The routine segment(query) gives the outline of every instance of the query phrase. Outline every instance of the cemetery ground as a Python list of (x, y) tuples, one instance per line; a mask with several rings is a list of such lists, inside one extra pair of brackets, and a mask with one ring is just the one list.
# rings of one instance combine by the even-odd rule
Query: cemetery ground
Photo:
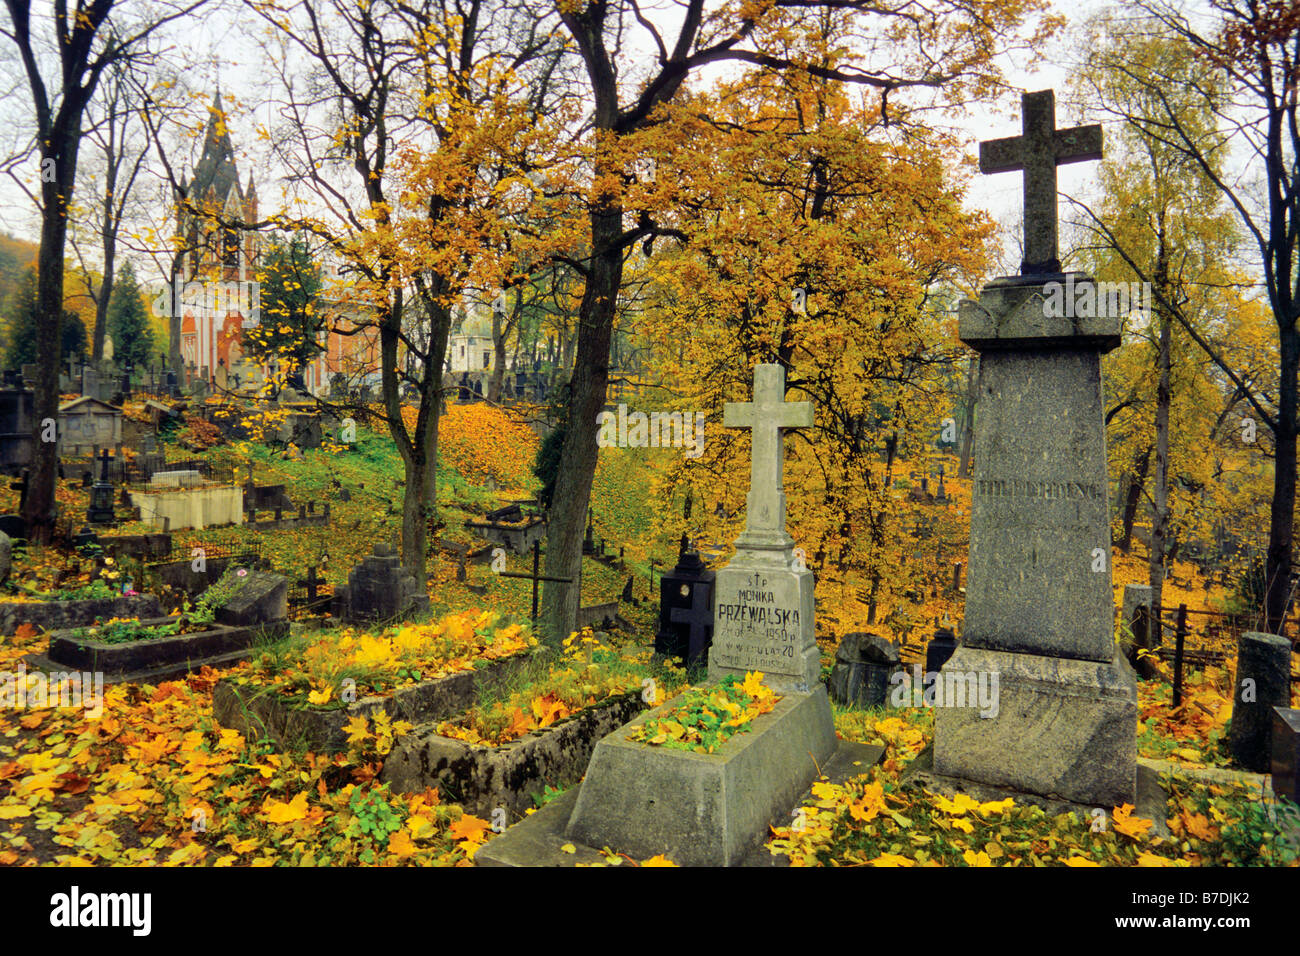
[[(0, 863), (7, 865), (472, 865), (477, 851), (514, 823), (579, 782), (581, 767), (523, 784), (512, 803), (497, 790), (434, 784), (393, 770), (417, 729), (487, 754), (580, 722), (603, 707), (622, 718), (704, 679), (650, 654), (655, 617), (652, 559), (670, 556), (676, 545), (650, 494), (670, 455), (636, 456), (605, 449), (593, 493), (595, 533), (612, 561), (590, 556), (583, 564), (583, 606), (616, 601), (630, 576), (634, 601), (618, 603), (619, 627), (577, 631), (560, 655), (543, 655), (529, 625), (531, 582), (495, 576), (488, 550), (464, 522), (534, 493), (532, 433), (485, 404), (452, 405), (443, 421), (436, 558), (429, 584), (430, 610), (391, 624), (344, 623), (318, 614), (294, 614), (289, 634), (256, 644), (248, 659), (158, 682), (109, 684), (99, 715), (64, 706), (0, 709)], [(1184, 668), (1182, 702), (1173, 706), (1170, 661), (1138, 686), (1138, 754), (1156, 768), (1169, 797), (1161, 819), (1144, 818), (1133, 806), (1105, 807), (1102, 817), (1050, 812), (1028, 802), (945, 796), (917, 784), (908, 771), (933, 742), (934, 710), (926, 706), (834, 707), (837, 735), (885, 748), (880, 763), (842, 782), (817, 781), (787, 827), (774, 827), (766, 846), (776, 865), (969, 866), (1099, 866), (1297, 865), (1300, 836), (1261, 799), (1262, 777), (1230, 771), (1224, 731), (1231, 713), (1235, 637), (1200, 630), (1195, 643), (1203, 659)], [(196, 419), (162, 437), (167, 460), (202, 459), (212, 471), (263, 486), (284, 485), (293, 504), (331, 505), (328, 526), (273, 521), (173, 532), (172, 556), (256, 549), (258, 562), (296, 582), (317, 568), (324, 592), (344, 585), (358, 562), (398, 534), (401, 467), (386, 436), (362, 425), (350, 444), (329, 436), (317, 450), (228, 439)], [(868, 626), (862, 584), (819, 572), (817, 625), (823, 679), (829, 676), (839, 638), (864, 629), (900, 643), (905, 664), (921, 663), (930, 629), (962, 618), (962, 594), (951, 565), (966, 554), (970, 483), (948, 478), (946, 503), (914, 495), (915, 532), (898, 543), (914, 585), (876, 607), (876, 622)], [(73, 599), (152, 587), (147, 561), (53, 548), (19, 547), (4, 587), (3, 601)], [(1230, 588), (1192, 563), (1177, 562), (1165, 591), (1165, 604), (1201, 611), (1227, 607)], [(276, 726), (263, 710), (237, 730), (214, 703), (224, 687), (237, 689), (240, 702), (314, 717)], [(13, 673), (50, 638), (25, 624), (0, 641), (0, 671)], [(421, 687), (465, 676), (453, 695), (458, 706), (415, 714)], [(1113, 568), (1117, 608), (1126, 583), (1144, 581), (1146, 556), (1138, 545)], [(59, 483), (63, 513), (84, 516), (91, 491), (72, 479)], [(662, 856), (636, 860), (606, 847), (594, 865), (672, 865)], [(346, 681), (375, 707), (346, 716), (339, 689)], [(119, 535), (148, 531), (119, 501)], [(14, 512), (18, 489), (0, 488), (0, 512)], [(160, 588), (166, 611), (185, 610), (178, 595)], [(509, 554), (509, 570), (528, 570), (525, 556)], [(194, 597), (186, 612), (202, 620), (202, 601)], [(134, 624), (116, 622), (128, 642)]]

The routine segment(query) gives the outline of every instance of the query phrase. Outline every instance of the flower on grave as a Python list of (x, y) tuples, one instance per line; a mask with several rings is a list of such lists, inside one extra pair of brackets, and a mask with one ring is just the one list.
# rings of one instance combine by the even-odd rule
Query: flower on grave
[(247, 576), (248, 571), (242, 568), (237, 570), (236, 574), (240, 577)]

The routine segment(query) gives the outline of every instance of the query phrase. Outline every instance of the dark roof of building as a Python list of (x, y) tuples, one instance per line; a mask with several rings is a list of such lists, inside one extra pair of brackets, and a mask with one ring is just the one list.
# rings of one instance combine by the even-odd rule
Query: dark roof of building
[(202, 200), (210, 187), (218, 204), (224, 204), (233, 187), (239, 199), (243, 200), (243, 192), (240, 187), (233, 149), (219, 90), (210, 109), (210, 117), (206, 131), (202, 155), (195, 167), (188, 194), (195, 201)]

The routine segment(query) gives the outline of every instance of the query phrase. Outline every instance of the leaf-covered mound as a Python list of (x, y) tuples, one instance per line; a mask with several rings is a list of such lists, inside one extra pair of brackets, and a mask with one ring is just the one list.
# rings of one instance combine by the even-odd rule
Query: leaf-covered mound
[(497, 699), (481, 699), (473, 708), (454, 720), (440, 722), (437, 733), (473, 744), (498, 746), (639, 689), (648, 703), (654, 704), (668, 698), (682, 684), (680, 669), (649, 664), (650, 652), (643, 650), (628, 653), (586, 627), (565, 639), (565, 660)]
[(344, 690), (353, 691), (356, 699), (389, 694), (400, 687), (471, 669), (481, 662), (507, 658), (537, 644), (523, 626), (495, 612), (472, 609), (426, 623), (412, 623), (375, 633), (346, 629), (327, 633), (310, 642), (294, 641), (261, 655), (238, 681), (264, 688), (302, 708), (337, 709), (345, 705)]
[(736, 675), (728, 675), (716, 684), (692, 688), (685, 693), (680, 704), (658, 717), (646, 720), (629, 735), (627, 739), (657, 746), (712, 754), (725, 741), (736, 734), (748, 731), (753, 720), (764, 713), (770, 712), (781, 698), (762, 682), (763, 672), (748, 672), (743, 680)]

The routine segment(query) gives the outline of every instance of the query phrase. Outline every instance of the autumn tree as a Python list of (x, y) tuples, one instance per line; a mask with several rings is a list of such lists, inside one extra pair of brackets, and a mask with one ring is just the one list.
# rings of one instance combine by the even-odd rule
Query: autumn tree
[[(689, 138), (702, 149), (665, 156), (655, 175), (671, 185), (679, 211), (663, 215), (683, 237), (648, 265), (657, 286), (649, 321), (658, 346), (655, 362), (665, 381), (679, 383), (672, 408), (706, 411), (711, 432), (699, 458), (683, 456), (671, 472), (677, 495), (693, 499), (689, 531), (712, 540), (730, 540), (739, 529), (748, 485), (749, 436), (719, 427), (725, 401), (748, 400), (754, 364), (776, 361), (787, 369), (787, 387), (816, 408), (816, 424), (789, 441), (786, 475), (791, 525), (805, 550), (807, 563), (840, 584), (849, 606), (861, 592), (863, 606), (846, 614), (871, 620), (879, 602), (897, 606), (922, 564), (908, 565), (900, 541), (912, 532), (900, 497), (892, 486), (903, 461), (912, 469), (927, 467), (950, 409), (949, 391), (961, 388), (964, 353), (951, 332), (956, 286), (971, 289), (983, 266), (992, 224), (961, 209), (961, 173), (942, 159), (958, 152), (952, 139), (917, 128), (895, 141), (888, 134), (878, 101), (854, 97), (843, 85), (812, 73), (749, 71), (711, 96), (685, 99), (674, 111), (709, 119), (693, 121)], [(845, 18), (829, 14), (791, 39), (788, 55), (818, 50), (827, 69), (835, 69)]]
[[(478, 2), (360, 3), (337, 0), (331, 3), (250, 4), (275, 30), (292, 55), (277, 57), (287, 98), (283, 108), (291, 121), (277, 153), (290, 171), (291, 185), (329, 210), (318, 215), (283, 214), (283, 225), (311, 233), (348, 267), (348, 289), (338, 289), (373, 316), (355, 326), (378, 332), (383, 416), (404, 464), (402, 560), (411, 569), (425, 568), (427, 528), (435, 517), (438, 419), (443, 396), (442, 378), (453, 311), (466, 289), (511, 286), (516, 257), (527, 258), (528, 234), (510, 240), (512, 225), (523, 220), (538, 194), (528, 173), (562, 117), (547, 115), (553, 105), (547, 94), (559, 50), (555, 39), (525, 7)], [(402, 319), (411, 297), (418, 301), (424, 327), (416, 337)], [(295, 86), (299, 57), (313, 72), (307, 93)], [(403, 407), (402, 386), (414, 390), (416, 405)], [(339, 178), (345, 167), (357, 176), (352, 188)]]
[[(1175, 517), (1173, 499), (1176, 489), (1186, 504), (1190, 499), (1184, 492), (1206, 481), (1204, 444), (1209, 422), (1205, 413), (1219, 403), (1203, 362), (1187, 352), (1192, 343), (1183, 333), (1175, 334), (1174, 307), (1206, 337), (1223, 308), (1231, 277), (1222, 264), (1235, 256), (1235, 228), (1210, 177), (1221, 175), (1223, 153), (1206, 154), (1210, 174), (1183, 152), (1150, 135), (1151, 125), (1167, 110), (1176, 111), (1182, 123), (1202, 140), (1215, 125), (1217, 75), (1212, 67), (1176, 38), (1137, 31), (1131, 22), (1097, 21), (1083, 40), (1089, 63), (1075, 79), (1090, 112), (1116, 117), (1100, 176), (1103, 192), (1102, 208), (1089, 219), (1107, 223), (1104, 232), (1093, 223), (1087, 230), (1100, 238), (1100, 248), (1087, 257), (1098, 280), (1138, 294), (1107, 297), (1106, 308), (1128, 308), (1123, 318), (1130, 334), (1145, 340), (1150, 373), (1140, 368), (1108, 415), (1108, 423), (1122, 428), (1128, 415), (1147, 412), (1147, 427), (1124, 428), (1131, 441), (1119, 443), (1129, 462), (1125, 480), (1121, 543), (1126, 551), (1137, 507), (1144, 495), (1150, 505), (1149, 577), (1155, 605), (1160, 607), (1175, 525), (1187, 528), (1188, 511)], [(1158, 73), (1168, 81), (1157, 101), (1134, 73)], [(1151, 282), (1151, 302), (1142, 292), (1140, 275)], [(1180, 429), (1178, 448), (1170, 446), (1176, 417)], [(1115, 356), (1107, 365), (1122, 365), (1122, 356)], [(1136, 272), (1125, 259), (1137, 262)]]
[[(710, 8), (704, 0), (686, 0), (672, 34), (660, 28), (632, 2), (557, 4), (559, 14), (581, 57), (589, 89), (590, 129), (587, 137), (591, 169), (585, 256), (577, 265), (584, 281), (579, 334), (566, 416), (570, 422), (559, 463), (554, 504), (548, 522), (547, 575), (577, 581), (585, 519), (597, 457), (597, 415), (605, 402), (611, 344), (627, 257), (642, 243), (663, 233), (652, 212), (629, 201), (639, 137), (662, 121), (658, 109), (676, 99), (690, 73), (705, 65), (735, 61), (773, 71), (804, 71), (820, 78), (872, 90), (884, 117), (911, 89), (942, 90), (956, 100), (987, 94), (997, 85), (993, 55), (1020, 42), (1017, 32), (1042, 5), (1003, 2), (855, 3), (772, 0), (760, 4), (726, 3)], [(817, 57), (789, 56), (777, 44), (803, 20), (834, 9), (849, 17), (846, 35), (856, 57), (826, 64)], [(576, 585), (550, 584), (545, 591), (545, 618), (550, 634), (567, 634), (574, 625), (580, 600)], [(653, 65), (634, 64), (632, 31), (639, 31), (654, 52)], [(635, 84), (619, 79), (635, 75)]]
[[(1187, 84), (1145, 64), (1133, 64), (1125, 70), (1126, 79), (1152, 108), (1144, 114), (1126, 117), (1146, 138), (1194, 163), (1236, 216), (1237, 222), (1258, 256), (1257, 265), (1277, 332), (1277, 387), (1273, 392), (1247, 380), (1238, 367), (1198, 331), (1176, 302), (1155, 292), (1162, 306), (1210, 357), (1274, 438), (1274, 478), (1266, 562), (1265, 629), (1278, 631), (1289, 603), (1293, 560), (1297, 463), (1297, 401), (1300, 395), (1300, 142), (1300, 8), (1283, 0), (1211, 0), (1212, 18), (1188, 13), (1171, 0), (1137, 0), (1146, 28), (1175, 39), (1215, 72), (1218, 81), (1205, 87)], [(1154, 277), (1129, 256), (1128, 265), (1154, 286)], [(1207, 129), (1199, 118), (1207, 110), (1217, 121)], [(1232, 150), (1233, 160), (1220, 169), (1217, 157)], [(1202, 108), (1190, 113), (1184, 108), (1189, 98), (1201, 102)], [(1244, 173), (1227, 173), (1240, 165)]]
[(56, 518), (54, 493), (58, 462), (56, 443), (39, 441), (40, 423), (57, 418), (58, 390), (64, 308), (64, 262), (69, 215), (74, 199), (84, 118), (88, 104), (110, 64), (135, 56), (147, 39), (162, 27), (198, 9), (206, 0), (175, 3), (150, 0), (147, 14), (139, 14), (127, 4), (122, 31), (114, 29), (110, 17), (116, 6), (115, 0), (78, 0), (71, 10), (65, 0), (55, 0), (48, 20), (52, 35), (48, 40), (35, 33), (30, 0), (4, 0), (9, 21), (0, 28), (0, 35), (14, 45), (31, 102), (34, 131), (33, 147), (41, 173), (40, 195), (41, 229), (37, 279), (37, 307), (40, 318), (37, 335), (38, 378), (34, 385), (34, 427), (36, 440), (24, 515), (31, 540), (48, 541)]
[[(143, 67), (120, 58), (112, 62), (88, 107), (85, 138), (90, 158), (85, 174), (91, 201), (77, 205), (69, 239), (80, 265), (86, 293), (95, 304), (92, 357), (96, 362), (103, 357), (108, 313), (113, 291), (119, 235), (136, 199), (135, 186), (147, 154), (147, 143), (141, 136), (141, 126), (137, 112), (139, 76), (132, 76), (130, 72)], [(87, 256), (98, 258), (98, 268), (93, 268)]]

